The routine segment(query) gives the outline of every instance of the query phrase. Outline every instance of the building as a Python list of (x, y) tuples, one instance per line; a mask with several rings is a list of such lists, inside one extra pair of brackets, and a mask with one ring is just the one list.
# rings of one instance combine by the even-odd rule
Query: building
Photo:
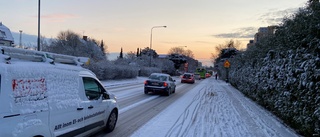
[(265, 37), (270, 35), (274, 35), (276, 30), (276, 26), (270, 26), (266, 27), (261, 27), (257, 30), (259, 31), (254, 35), (254, 40), (250, 40), (248, 44), (247, 43), (247, 47), (250, 46), (255, 45), (255, 43), (259, 42), (261, 39)]
[(249, 43), (247, 44), (247, 48), (254, 45), (254, 40), (249, 40)]
[(262, 38), (268, 35), (268, 28), (266, 27), (261, 27), (257, 30), (259, 31), (254, 35), (254, 43), (256, 43), (260, 41), (261, 39)]
[(0, 23), (0, 45), (3, 46), (13, 46), (14, 42), (13, 36), (12, 35), (10, 29), (3, 25), (1, 21)]

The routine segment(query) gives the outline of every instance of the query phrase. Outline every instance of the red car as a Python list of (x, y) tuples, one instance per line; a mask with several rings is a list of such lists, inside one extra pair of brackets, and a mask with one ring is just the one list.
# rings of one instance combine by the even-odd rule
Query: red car
[(181, 83), (193, 83), (191, 84), (195, 83), (195, 79), (194, 74), (190, 73), (184, 73), (181, 77)]
[(211, 74), (209, 73), (207, 73), (205, 74), (206, 78), (212, 77), (211, 76)]

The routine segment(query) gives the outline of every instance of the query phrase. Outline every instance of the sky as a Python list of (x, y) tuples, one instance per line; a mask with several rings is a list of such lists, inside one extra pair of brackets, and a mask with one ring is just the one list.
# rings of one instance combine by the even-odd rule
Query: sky
[[(41, 35), (47, 38), (55, 38), (62, 31), (70, 30), (82, 36), (85, 35), (89, 37), (101, 41), (102, 39), (107, 47), (108, 52), (120, 52), (122, 46), (124, 53), (132, 51), (135, 52), (137, 48), (142, 48), (151, 47), (159, 54), (164, 54), (168, 53), (169, 49), (175, 47), (183, 47), (184, 49), (193, 51), (195, 58), (207, 65), (211, 57), (211, 53), (215, 53), (215, 47), (231, 39), (240, 41), (244, 49), (249, 40), (253, 38), (259, 27), (263, 27), (280, 24), (284, 17), (292, 15), (299, 8), (305, 6), (307, 0), (226, 0), (121, 0), (41, 0), (40, 5), (40, 29)], [(1, 0), (0, 21), (5, 25), (14, 33), (19, 33), (19, 29), (24, 34), (37, 36), (38, 32), (38, 0)], [(152, 28), (156, 26), (167, 26), (166, 28), (162, 27)], [(15, 43), (19, 43), (16, 37)]]
[[(215, 79), (212, 77), (200, 81), (196, 80), (197, 85), (173, 103), (168, 106), (162, 111), (133, 133), (130, 137), (147, 137), (151, 136), (156, 137), (218, 137), (296, 137), (300, 136), (296, 132), (285, 125), (277, 118), (269, 112), (246, 97), (239, 91), (224, 81)], [(108, 89), (113, 86), (126, 85), (130, 83), (142, 83), (147, 78), (143, 77), (139, 77), (135, 79), (125, 80), (101, 81), (106, 87)], [(153, 96), (120, 109), (120, 114), (139, 105), (159, 97), (160, 96)], [(122, 92), (113, 92), (119, 101), (125, 98), (131, 93), (135, 93), (137, 89), (133, 89)], [(175, 77), (178, 90), (185, 84), (179, 82), (179, 77)], [(178, 92), (174, 94), (180, 94)]]

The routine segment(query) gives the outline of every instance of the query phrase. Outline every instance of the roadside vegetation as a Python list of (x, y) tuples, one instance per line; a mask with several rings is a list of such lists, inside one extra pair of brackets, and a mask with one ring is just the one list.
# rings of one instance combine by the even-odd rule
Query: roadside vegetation
[(301, 7), (297, 13), (289, 17), (284, 18), (282, 24), (279, 24), (274, 35), (270, 35), (266, 37), (259, 42), (243, 51), (239, 51), (232, 45), (227, 44), (220, 50), (220, 54), (215, 57), (216, 68), (220, 73), (221, 79), (226, 79), (226, 70), (223, 65), (226, 58), (231, 64), (229, 71), (229, 82), (243, 93), (276, 115), (288, 125), (294, 129), (300, 134), (304, 136), (320, 136), (320, 7), (319, 0), (310, 0), (303, 9)]

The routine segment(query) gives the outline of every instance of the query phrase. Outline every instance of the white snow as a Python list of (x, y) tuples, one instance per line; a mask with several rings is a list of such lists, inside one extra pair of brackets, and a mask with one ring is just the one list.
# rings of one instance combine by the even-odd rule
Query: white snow
[[(245, 97), (237, 90), (227, 83), (223, 81), (212, 79), (214, 78), (210, 78), (203, 81), (190, 91), (152, 119), (133, 134), (132, 137), (145, 137), (149, 136), (158, 137), (175, 137), (179, 136), (188, 137), (233, 137), (237, 136), (256, 137), (290, 137), (299, 136), (292, 130), (281, 123), (279, 119), (278, 119), (269, 112)], [(129, 80), (101, 82), (108, 86), (114, 86), (116, 82), (119, 85), (124, 84), (128, 84), (131, 82), (135, 82), (139, 83), (143, 82), (144, 78), (138, 78)]]

